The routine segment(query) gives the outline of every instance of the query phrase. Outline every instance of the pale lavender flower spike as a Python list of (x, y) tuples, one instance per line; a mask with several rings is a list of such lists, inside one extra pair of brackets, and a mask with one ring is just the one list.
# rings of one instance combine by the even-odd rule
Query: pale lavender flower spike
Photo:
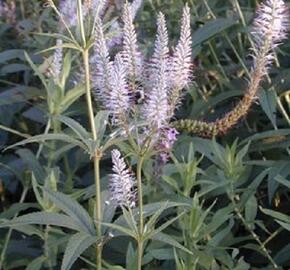
[(123, 32), (123, 49), (122, 56), (126, 65), (128, 72), (129, 76), (135, 79), (141, 77), (142, 67), (141, 52), (140, 54), (139, 49), (137, 43), (137, 37), (134, 26), (133, 21), (132, 6), (129, 4), (125, 4), (124, 9), (123, 17), (122, 17), (124, 25)]
[(53, 69), (53, 75), (58, 79), (60, 75), (62, 68), (63, 51), (62, 46), (61, 48), (63, 42), (62, 41), (61, 39), (57, 39), (56, 45), (58, 46), (55, 51), (53, 57), (53, 65), (52, 63)]
[(158, 17), (157, 24), (157, 34), (154, 53), (151, 61), (150, 78), (150, 85), (153, 88), (149, 92), (148, 99), (144, 106), (144, 112), (145, 118), (152, 123), (154, 127), (158, 130), (165, 125), (168, 119), (168, 100), (167, 96), (168, 88), (167, 84), (168, 82), (168, 60), (169, 56), (168, 41), (168, 36), (164, 14), (160, 13)]
[(112, 62), (110, 61), (109, 52), (107, 46), (105, 37), (103, 31), (103, 26), (101, 20), (98, 20), (96, 26), (96, 38), (94, 46), (95, 55), (92, 61), (95, 66), (96, 70), (96, 74), (94, 77), (93, 82), (95, 91), (94, 92), (96, 98), (104, 104), (106, 103), (109, 94), (111, 90), (111, 80)]
[(121, 153), (116, 149), (111, 151), (113, 166), (113, 171), (114, 173), (110, 175), (109, 180), (109, 190), (111, 194), (111, 199), (116, 205), (130, 207), (134, 207), (136, 206), (134, 189), (136, 180), (130, 171), (128, 170), (124, 160), (125, 159), (121, 157)]
[[(108, 46), (110, 49), (121, 44), (122, 44), (123, 39), (123, 35), (122, 28), (119, 22), (117, 21), (116, 21), (111, 25), (110, 30), (110, 32), (115, 32), (114, 36), (109, 40), (108, 41)], [(144, 0), (135, 0), (130, 4), (131, 6), (131, 15), (133, 20), (134, 20), (137, 14), (139, 9), (141, 8), (143, 1)], [(124, 1), (116, 1), (117, 8), (123, 6), (124, 6)]]
[(109, 2), (108, 0), (86, 0), (84, 7), (85, 7), (86, 11), (87, 14), (90, 9), (93, 13), (93, 17), (94, 16), (102, 17), (104, 15), (105, 11), (108, 6)]
[(111, 74), (111, 86), (112, 88), (107, 100), (107, 109), (113, 112), (113, 122), (116, 124), (122, 122), (127, 115), (126, 115), (130, 108), (130, 102), (129, 91), (128, 86), (126, 80), (126, 68), (124, 64), (122, 59), (121, 54), (117, 54), (115, 58), (114, 63)]
[(61, 13), (63, 17), (65, 22), (67, 23), (69, 27), (74, 26), (77, 24), (77, 0), (61, 0), (59, 7)]
[(192, 47), (191, 49), (192, 43), (190, 21), (190, 9), (187, 4), (183, 9), (183, 13), (181, 21), (181, 31), (180, 38), (174, 52), (171, 62), (172, 67), (170, 79), (171, 89), (170, 99), (171, 99), (170, 103), (171, 107), (171, 118), (177, 105), (179, 105), (181, 97), (181, 90), (188, 85), (192, 78)]
[[(77, 9), (77, 0), (61, 0), (59, 7), (61, 13), (63, 17), (65, 22), (67, 23), (69, 27), (72, 27), (77, 25), (78, 18)], [(86, 16), (89, 12), (89, 10), (91, 10), (94, 16), (101, 17), (103, 16), (106, 9), (109, 3), (108, 0), (85, 0), (83, 6), (83, 16)]]
[(259, 6), (257, 10), (256, 17), (253, 24), (252, 34), (254, 41), (254, 64), (255, 66), (259, 65), (265, 67), (261, 72), (266, 73), (269, 66), (272, 62), (274, 57), (273, 55), (273, 51), (283, 40), (287, 38), (287, 33), (289, 25), (289, 10), (287, 6), (283, 0), (266, 0)]

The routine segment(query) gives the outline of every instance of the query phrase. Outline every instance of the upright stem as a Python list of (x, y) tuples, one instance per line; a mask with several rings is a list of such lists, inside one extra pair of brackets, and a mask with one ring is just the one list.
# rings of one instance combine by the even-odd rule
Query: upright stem
[(94, 117), (93, 106), (91, 94), (90, 72), (89, 57), (89, 53), (88, 49), (84, 49), (83, 52), (83, 58), (85, 69), (85, 77), (86, 95), (86, 99), (88, 108), (88, 112), (91, 129), (93, 140), (95, 140), (97, 139), (97, 135), (95, 126)]
[(50, 226), (48, 225), (47, 224), (45, 228), (44, 239), (44, 253), (47, 261), (48, 269), (51, 270), (53, 269), (52, 262), (51, 264), (50, 252), (48, 242)]
[(249, 225), (247, 221), (246, 221), (236, 203), (235, 199), (233, 195), (235, 193), (231, 193), (229, 196), (230, 199), (234, 207), (234, 210), (238, 217), (241, 221), (245, 227), (250, 233), (254, 239), (259, 245), (264, 254), (272, 265), (274, 270), (279, 268), (268, 250), (265, 245), (267, 245), (261, 241), (259, 237)]
[[(97, 223), (96, 224), (97, 235), (100, 237), (101, 235), (101, 225), (100, 221), (102, 220), (101, 198), (100, 181), (100, 162), (101, 156), (96, 154), (94, 158), (94, 166), (95, 172), (94, 170), (95, 176), (95, 182), (96, 202), (96, 208), (95, 210)], [(101, 270), (102, 268), (102, 245), (97, 244), (96, 249), (96, 268), (97, 270)]]
[[(87, 101), (88, 112), (91, 129), (93, 140), (95, 141), (97, 140), (97, 136), (94, 118), (93, 106), (92, 101), (91, 93), (90, 74), (89, 57), (89, 53), (88, 49), (83, 49), (83, 58), (85, 70), (86, 99)], [(101, 224), (100, 222), (102, 218), (101, 201), (100, 175), (100, 165), (101, 153), (95, 152), (94, 159), (94, 174), (95, 180), (96, 196), (96, 200), (95, 211), (97, 220), (96, 225), (97, 236), (100, 237), (101, 235)], [(98, 245), (96, 247), (96, 269), (101, 270), (102, 261), (102, 246)]]
[(143, 201), (142, 182), (142, 167), (144, 159), (144, 157), (142, 156), (140, 156), (137, 165), (137, 183), (138, 195), (139, 215), (139, 236), (137, 246), (138, 244), (137, 257), (137, 269), (140, 270), (142, 269), (143, 246), (143, 236), (144, 228), (143, 209)]

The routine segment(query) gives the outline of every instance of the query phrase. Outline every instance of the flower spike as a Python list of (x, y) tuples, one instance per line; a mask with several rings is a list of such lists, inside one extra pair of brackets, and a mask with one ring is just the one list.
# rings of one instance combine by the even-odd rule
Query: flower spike
[(125, 163), (124, 158), (121, 157), (121, 153), (115, 148), (111, 153), (112, 154), (113, 170), (114, 173), (110, 175), (109, 182), (109, 189), (112, 197), (111, 200), (116, 204), (120, 206), (131, 207), (131, 208), (136, 206), (135, 198), (135, 194), (134, 190), (135, 184), (135, 179), (129, 171)]

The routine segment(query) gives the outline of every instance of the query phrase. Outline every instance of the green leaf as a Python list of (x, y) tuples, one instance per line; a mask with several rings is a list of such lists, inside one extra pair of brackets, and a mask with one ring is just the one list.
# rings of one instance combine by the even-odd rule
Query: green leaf
[[(164, 204), (165, 202), (156, 202), (158, 203), (153, 203), (145, 205), (143, 208), (143, 217), (145, 218), (150, 216), (156, 213), (160, 208), (164, 207)], [(185, 207), (190, 208), (191, 206), (191, 204), (178, 202), (166, 202), (166, 209), (165, 207), (164, 211), (165, 210), (172, 207)], [(122, 225), (126, 224), (126, 222), (123, 216), (120, 216), (115, 222), (115, 224)], [(139, 209), (140, 208), (136, 208), (132, 210), (134, 217), (137, 217)]]
[(17, 214), (22, 211), (24, 211), (31, 208), (39, 208), (39, 205), (36, 203), (16, 203), (12, 205), (11, 205), (7, 210), (0, 213), (0, 219), (10, 219), (14, 217)]
[(148, 221), (145, 226), (144, 232), (148, 231), (149, 233), (153, 230), (158, 218), (159, 218), (159, 217), (166, 208), (167, 202), (166, 202), (152, 215)]
[(279, 175), (274, 178), (278, 183), (279, 183), (290, 189), (290, 181), (280, 175)]
[(145, 239), (149, 239), (155, 237), (153, 236), (163, 231), (164, 230), (177, 220), (183, 215), (186, 213), (184, 212), (181, 213), (177, 216), (171, 219), (164, 223), (156, 229), (155, 229), (147, 235), (144, 236)]
[(262, 212), (266, 214), (267, 215), (272, 216), (272, 217), (281, 221), (285, 223), (286, 225), (286, 223), (290, 225), (290, 217), (286, 215), (279, 212), (267, 209), (261, 208), (260, 208)]
[(245, 215), (246, 221), (250, 222), (254, 222), (257, 214), (258, 206), (257, 201), (255, 195), (251, 196), (249, 200), (248, 199), (245, 205)]
[(50, 200), (59, 208), (74, 220), (74, 222), (78, 224), (82, 231), (86, 232), (89, 234), (94, 235), (96, 234), (94, 224), (91, 218), (86, 210), (76, 201), (70, 198), (69, 196), (56, 191), (52, 191), (44, 188), (44, 191), (47, 195)]
[(132, 213), (131, 209), (128, 210), (124, 207), (122, 207), (122, 209), (123, 215), (129, 227), (134, 233), (136, 236), (138, 233), (138, 229), (136, 223), (136, 222)]
[(26, 225), (22, 224), (24, 225), (18, 226), (13, 227), (13, 230), (15, 230), (29, 236), (35, 235), (39, 237), (40, 239), (44, 240), (44, 232), (37, 228), (33, 225), (25, 224)]
[(26, 149), (20, 149), (15, 152), (20, 156), (20, 157), (23, 161), (23, 162), (27, 164), (29, 168), (33, 173), (38, 183), (43, 183), (45, 176), (46, 178), (45, 172), (43, 168), (39, 162), (36, 157), (30, 150)]
[(63, 60), (62, 70), (60, 78), (62, 88), (66, 87), (65, 86), (65, 83), (70, 73), (72, 60), (71, 57), (71, 51), (69, 50), (65, 55), (64, 59)]
[(0, 63), (5, 63), (9, 61), (10, 60), (16, 59), (20, 60), (24, 60), (24, 51), (21, 49), (13, 49), (9, 50), (6, 50), (0, 53)]
[(27, 71), (31, 69), (26, 65), (22, 64), (9, 64), (7, 65), (6, 65), (0, 69), (0, 75), (3, 76), (7, 75), (11, 73), (21, 72), (22, 71)]
[(85, 89), (84, 85), (79, 85), (74, 88), (68, 91), (65, 96), (61, 101), (60, 106), (60, 113), (63, 113), (77, 100), (85, 93)]
[(167, 184), (174, 188), (174, 190), (178, 192), (179, 191), (179, 187), (175, 179), (174, 178), (169, 176), (163, 175), (162, 178)]
[(30, 143), (43, 143), (43, 141), (52, 140), (57, 140), (65, 142), (71, 144), (75, 146), (78, 146), (86, 151), (88, 151), (88, 149), (86, 145), (75, 139), (74, 139), (70, 136), (63, 134), (44, 134), (42, 135), (37, 135), (27, 139), (21, 141), (10, 146), (5, 149), (5, 151), (12, 148)]
[(25, 269), (26, 270), (41, 270), (42, 268), (43, 263), (46, 261), (46, 257), (45, 256), (41, 256), (39, 257), (38, 257), (35, 259), (30, 263), (29, 264)]
[(95, 117), (94, 122), (95, 120), (95, 124), (97, 136), (98, 144), (97, 146), (99, 147), (103, 139), (106, 129), (108, 121), (109, 113), (108, 111), (99, 111)]
[(94, 237), (85, 233), (81, 232), (79, 232), (71, 237), (67, 244), (64, 255), (61, 267), (61, 270), (70, 270), (73, 264), (85, 250), (95, 243), (96, 243), (97, 239)]
[(24, 53), (25, 57), (28, 62), (35, 73), (39, 78), (47, 91), (48, 87), (45, 77), (39, 72), (39, 71), (38, 67), (33, 63), (31, 58), (30, 57), (25, 51)]
[(286, 223), (281, 221), (276, 220), (277, 223), (279, 224), (285, 229), (289, 231), (290, 231), (290, 223)]
[(186, 252), (187, 253), (192, 255), (192, 252), (186, 248), (184, 247), (173, 238), (170, 236), (166, 234), (159, 232), (159, 233), (153, 236), (152, 239), (158, 241), (168, 244), (173, 247), (175, 247)]
[(267, 168), (258, 175), (247, 188), (247, 191), (243, 193), (242, 197), (241, 195), (240, 205), (243, 207), (250, 198), (255, 194), (257, 189), (262, 182), (265, 178), (268, 173), (269, 173), (269, 169)]
[(60, 116), (62, 115), (56, 117), (56, 119), (57, 119), (66, 125), (73, 130), (76, 135), (84, 142), (85, 140), (89, 139), (89, 135), (85, 128), (83, 126), (73, 119), (65, 116)]
[[(101, 222), (101, 224), (112, 229), (120, 232), (124, 234), (133, 237), (131, 238), (137, 239), (138, 236), (135, 233), (135, 232), (127, 228), (114, 223), (107, 223)], [(117, 236), (121, 235), (123, 234), (117, 234)]]
[(281, 249), (276, 255), (275, 253), (274, 261), (277, 263), (282, 265), (283, 264), (288, 261), (289, 261), (290, 247), (290, 243), (286, 245), (282, 248)]
[(259, 100), (262, 107), (262, 108), (268, 117), (274, 127), (277, 127), (276, 120), (276, 103), (277, 95), (276, 91), (269, 89), (271, 90), (265, 90), (263, 89), (260, 91)]
[(213, 37), (217, 34), (234, 25), (237, 21), (232, 18), (217, 18), (219, 19), (212, 20), (208, 22), (202, 27), (195, 31), (192, 37), (192, 47), (198, 46), (199, 45), (205, 41)]
[(36, 212), (29, 214), (25, 215), (12, 219), (11, 221), (0, 223), (0, 228), (11, 227), (17, 226), (25, 224), (51, 225), (68, 228), (74, 230), (79, 231), (83, 230), (82, 229), (73, 219), (66, 215), (56, 213), (40, 212)]
[(270, 130), (259, 133), (257, 133), (247, 138), (240, 143), (242, 144), (250, 142), (248, 141), (253, 141), (265, 139), (275, 139), (275, 137), (286, 136), (290, 135), (290, 129), (280, 129), (276, 130)]
[(32, 173), (32, 186), (34, 193), (35, 196), (37, 201), (41, 206), (43, 210), (47, 210), (45, 209), (46, 207), (45, 202), (41, 195), (39, 191), (39, 186), (36, 179), (34, 175), (34, 173)]

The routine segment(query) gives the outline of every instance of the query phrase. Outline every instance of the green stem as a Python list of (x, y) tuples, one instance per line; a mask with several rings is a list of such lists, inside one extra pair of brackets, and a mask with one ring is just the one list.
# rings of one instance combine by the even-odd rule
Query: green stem
[(51, 270), (53, 269), (53, 267), (51, 263), (50, 256), (48, 241), (50, 226), (48, 225), (47, 224), (45, 228), (44, 239), (44, 254), (46, 258), (47, 262), (48, 269)]
[(27, 139), (31, 137), (30, 135), (19, 132), (18, 131), (5, 126), (4, 125), (0, 125), (0, 130), (4, 130), (5, 131), (19, 136)]
[(278, 266), (270, 254), (270, 253), (265, 246), (265, 243), (262, 242), (259, 237), (249, 225), (247, 221), (246, 221), (237, 205), (233, 195), (230, 195), (230, 199), (234, 207), (234, 210), (236, 214), (243, 224), (244, 226), (250, 233), (256, 242), (257, 242), (264, 254), (272, 265), (274, 270), (279, 268)]
[(95, 125), (94, 116), (92, 99), (91, 94), (90, 72), (89, 57), (89, 51), (86, 49), (84, 49), (83, 52), (83, 58), (85, 69), (85, 77), (86, 95), (86, 99), (88, 108), (88, 112), (91, 129), (92, 134), (93, 136), (93, 140), (96, 141), (97, 139), (97, 135)]
[(24, 0), (20, 0), (20, 7), (22, 20), (26, 19), (25, 18), (25, 11)]
[[(0, 269), (3, 269), (3, 265), (5, 260), (5, 257), (8, 245), (12, 234), (13, 229), (14, 228), (10, 227), (6, 236), (5, 240), (1, 254), (0, 259)], [(26, 197), (28, 190), (28, 189), (26, 186), (23, 190), (19, 203), (23, 203)], [(14, 215), (14, 218), (16, 218), (18, 214), (18, 213)]]
[[(97, 236), (100, 237), (101, 235), (101, 223), (102, 218), (101, 199), (100, 175), (100, 161), (103, 154), (97, 150), (94, 154), (94, 175), (95, 179), (96, 199), (95, 211), (96, 215), (96, 221), (97, 219), (96, 226)], [(87, 102), (89, 119), (90, 123), (93, 140), (95, 141), (97, 140), (97, 136), (94, 118), (93, 106), (92, 102), (91, 91), (90, 77), (89, 54), (88, 49), (83, 49), (83, 58), (85, 70), (86, 92), (86, 98)], [(96, 269), (101, 270), (102, 256), (102, 246), (98, 245), (96, 247)]]
[[(96, 226), (97, 234), (100, 238), (101, 234), (101, 223), (100, 223), (102, 219), (101, 199), (100, 179), (100, 161), (101, 157), (100, 156), (96, 154), (94, 159), (95, 177), (95, 185), (96, 199), (96, 203), (95, 207), (96, 207), (95, 211), (96, 215), (96, 221), (97, 219)], [(102, 245), (97, 244), (96, 247), (96, 269), (101, 270), (102, 268)]]
[(137, 251), (137, 269), (140, 270), (142, 269), (143, 246), (143, 237), (144, 227), (143, 208), (143, 201), (142, 182), (142, 167), (144, 159), (144, 157), (142, 156), (140, 156), (137, 165), (137, 185), (138, 195), (139, 215), (139, 234), (138, 241), (137, 246), (138, 244)]

